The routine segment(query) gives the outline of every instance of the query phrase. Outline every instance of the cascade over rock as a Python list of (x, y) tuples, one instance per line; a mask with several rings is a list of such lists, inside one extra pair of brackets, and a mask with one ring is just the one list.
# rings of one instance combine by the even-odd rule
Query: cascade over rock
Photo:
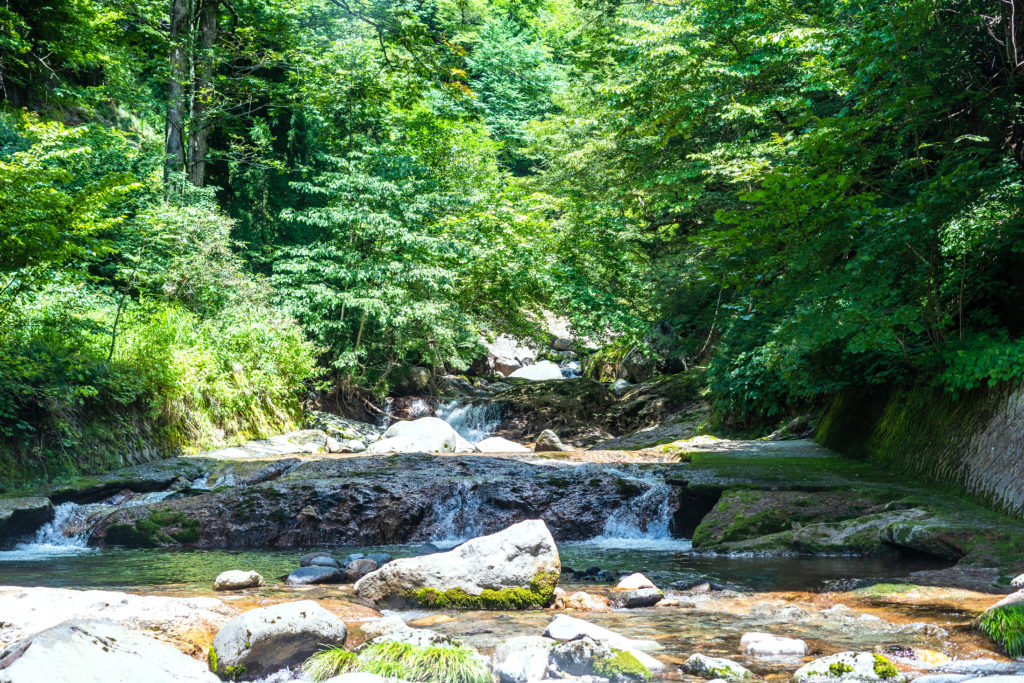
[(472, 539), (450, 551), (419, 557), (398, 559), (363, 577), (355, 585), (355, 593), (360, 597), (380, 604), (397, 606), (413, 604), (464, 607), (497, 607), (500, 601), (509, 601), (509, 607), (542, 606), (550, 601), (561, 567), (556, 544), (542, 520), (526, 520), (497, 533)]

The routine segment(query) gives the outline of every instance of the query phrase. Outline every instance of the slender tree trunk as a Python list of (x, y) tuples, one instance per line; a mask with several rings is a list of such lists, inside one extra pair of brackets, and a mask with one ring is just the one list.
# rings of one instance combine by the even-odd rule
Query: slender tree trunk
[(213, 49), (218, 33), (218, 15), (220, 0), (204, 0), (198, 12), (198, 45), (193, 61), (194, 75), (188, 146), (189, 178), (193, 186), (202, 187), (205, 181), (206, 156), (208, 151), (208, 138), (210, 127), (208, 105), (212, 98), (212, 76), (214, 61)]
[(188, 74), (188, 64), (189, 0), (172, 0), (171, 5), (169, 42), (170, 42), (169, 70), (165, 130), (165, 156), (164, 181), (168, 181), (173, 173), (183, 171), (185, 166), (184, 125), (184, 87)]

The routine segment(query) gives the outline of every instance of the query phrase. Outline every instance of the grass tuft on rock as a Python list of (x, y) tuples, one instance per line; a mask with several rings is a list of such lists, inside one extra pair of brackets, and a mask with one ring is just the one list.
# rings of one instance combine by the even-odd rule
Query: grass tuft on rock
[(329, 647), (320, 650), (304, 663), (301, 668), (303, 673), (307, 675), (314, 681), (324, 681), (339, 675), (357, 670), (359, 664), (357, 655), (340, 647)]
[(1002, 648), (1012, 658), (1024, 658), (1024, 605), (1015, 604), (991, 609), (980, 617), (977, 623), (978, 628)]
[(408, 643), (390, 642), (365, 647), (358, 655), (339, 648), (327, 648), (315, 654), (303, 665), (302, 670), (316, 682), (323, 681), (343, 673), (360, 672), (375, 674), (384, 677), (426, 683), (493, 683), (493, 677), (485, 664), (473, 650), (460, 645), (444, 646), (419, 646)]

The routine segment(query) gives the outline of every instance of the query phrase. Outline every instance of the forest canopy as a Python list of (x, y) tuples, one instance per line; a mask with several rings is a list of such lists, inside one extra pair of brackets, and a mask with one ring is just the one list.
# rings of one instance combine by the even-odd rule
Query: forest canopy
[(464, 372), (496, 333), (540, 338), (547, 311), (565, 314), (578, 337), (652, 353), (651, 330), (667, 331), (667, 354), (682, 367), (707, 366), (711, 402), (727, 422), (746, 424), (851, 388), (906, 382), (931, 382), (953, 392), (1024, 377), (1024, 222), (1024, 4), (1019, 0), (649, 0), (49, 0), (7, 0), (0, 12), (0, 437), (22, 447), (70, 450), (90, 433), (90, 415), (143, 416), (175, 443), (195, 446), (214, 437), (262, 433), (268, 424), (292, 418), (304, 395), (348, 388), (383, 396), (408, 364)]

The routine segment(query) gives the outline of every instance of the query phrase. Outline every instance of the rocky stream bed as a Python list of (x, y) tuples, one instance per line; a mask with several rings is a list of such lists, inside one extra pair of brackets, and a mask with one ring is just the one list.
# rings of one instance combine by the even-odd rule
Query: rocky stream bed
[[(1024, 670), (976, 626), (979, 615), (1014, 589), (1010, 582), (1024, 569), (1024, 523), (956, 496), (833, 454), (808, 440), (734, 441), (692, 435), (693, 409), (646, 386), (601, 401), (589, 428), (568, 427), (594, 387), (577, 380), (498, 387), (504, 401), (523, 400), (528, 410), (466, 409), (478, 396), (429, 408), (459, 427), (457, 437), (432, 430), (437, 449), (472, 452), (387, 452), (388, 439), (411, 437), (346, 420), (316, 417), (305, 432), (193, 456), (141, 464), (0, 499), (0, 586), (0, 681), (130, 681), (152, 661), (164, 668), (144, 680), (210, 680), (209, 667), (222, 677), (273, 681), (310, 680), (297, 666), (325, 642), (367, 654), (382, 642), (466, 648), (503, 682), (561, 678), (577, 680), (689, 680), (753, 676), (770, 680), (807, 679), (822, 665), (826, 681), (919, 678), (926, 683), (955, 683), (985, 674), (1024, 676)], [(265, 623), (297, 624), (295, 632), (266, 646), (268, 667), (236, 668), (225, 643), (233, 619), (263, 619), (261, 609), (285, 609)], [(516, 545), (452, 578), (481, 536), (499, 538), (524, 525), (541, 524), (545, 540)], [(525, 439), (558, 415), (562, 426), (548, 451), (517, 446), (516, 452), (478, 452), (495, 437)], [(109, 672), (90, 679), (78, 668), (60, 679), (45, 663), (57, 657), (79, 658)], [(213, 591), (214, 580), (228, 569), (261, 575), (259, 581), (232, 591)], [(108, 661), (109, 643), (142, 636), (130, 646), (132, 665)], [(564, 636), (561, 615), (583, 619), (598, 631)], [(607, 668), (635, 656), (648, 673), (629, 674)], [(431, 579), (400, 577), (412, 564), (426, 562)], [(639, 597), (623, 598), (622, 581), (641, 581)], [(171, 646), (159, 656), (144, 653), (160, 641)], [(377, 679), (351, 673), (352, 683)], [(455, 675), (431, 680), (472, 681)]]

